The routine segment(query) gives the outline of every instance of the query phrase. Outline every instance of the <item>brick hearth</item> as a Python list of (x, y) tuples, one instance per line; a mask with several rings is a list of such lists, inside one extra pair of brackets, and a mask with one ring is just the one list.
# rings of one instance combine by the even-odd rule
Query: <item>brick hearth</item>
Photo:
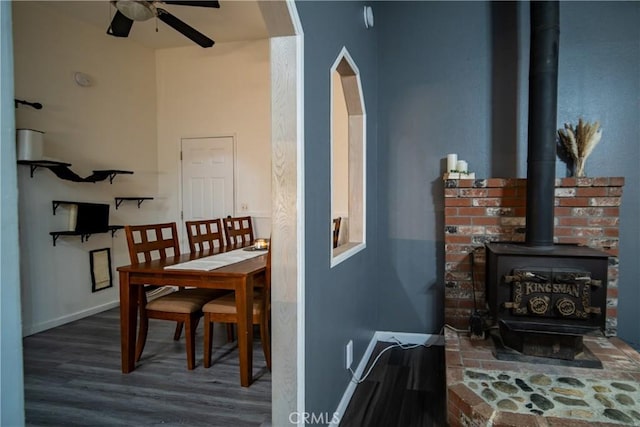
[(616, 337), (585, 337), (584, 342), (591, 352), (602, 361), (603, 369), (593, 369), (497, 360), (494, 356), (494, 348), (492, 339), (472, 340), (465, 334), (445, 328), (445, 348), (447, 372), (447, 414), (449, 427), (517, 427), (571, 427), (640, 425), (640, 354)]
[[(444, 214), (445, 270), (445, 323), (461, 329), (467, 329), (470, 315), (474, 307), (474, 287), (478, 309), (485, 309), (484, 288), (484, 259), (482, 250), (475, 259), (474, 275), (472, 277), (471, 254), (474, 249), (483, 247), (486, 242), (500, 241), (523, 242), (525, 237), (526, 179), (477, 179), (473, 180), (444, 180), (445, 210)], [(554, 243), (570, 243), (583, 245), (602, 250), (611, 255), (608, 275), (606, 335), (615, 337), (617, 329), (619, 214), (624, 178), (617, 177), (605, 178), (565, 178), (556, 180), (555, 201), (555, 220)]]

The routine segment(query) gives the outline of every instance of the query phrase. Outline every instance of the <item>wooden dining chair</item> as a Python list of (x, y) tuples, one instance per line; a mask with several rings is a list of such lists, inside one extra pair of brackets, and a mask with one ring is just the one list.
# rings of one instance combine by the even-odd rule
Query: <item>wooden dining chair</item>
[[(271, 355), (270, 332), (271, 306), (271, 245), (269, 245), (264, 278), (264, 286), (258, 289), (254, 293), (252, 324), (260, 326), (260, 336), (267, 367), (271, 371)], [(217, 322), (222, 323), (238, 323), (238, 318), (236, 308), (235, 293), (214, 299), (203, 306), (204, 320), (204, 367), (209, 368), (211, 364), (213, 329), (213, 323)]]
[(222, 227), (221, 219), (212, 219), (208, 220), (185, 221), (190, 251), (192, 253), (209, 249), (220, 248), (224, 246), (224, 233)]
[(250, 245), (254, 243), (254, 233), (252, 225), (252, 221), (250, 216), (240, 217), (235, 217), (227, 216), (223, 221), (227, 245), (246, 246)]
[[(194, 253), (216, 248), (222, 248), (224, 245), (224, 236), (221, 219), (204, 220), (188, 221), (185, 222), (190, 250), (191, 253)], [(234, 332), (233, 325), (227, 323), (227, 341), (231, 343), (234, 339)], [(221, 289), (220, 293), (231, 293), (231, 291), (222, 291)]]
[[(148, 291), (158, 288), (155, 286), (139, 286), (138, 301), (140, 319), (138, 337), (136, 345), (136, 361), (140, 360), (146, 341), (150, 318), (173, 321), (177, 322), (173, 340), (179, 340), (184, 324), (186, 339), (187, 364), (190, 371), (195, 368), (195, 333), (199, 320), (202, 315), (202, 306), (208, 301), (223, 294), (215, 290), (199, 289), (181, 289), (148, 301)], [(125, 230), (131, 263), (133, 264), (180, 255), (180, 251), (176, 226), (176, 222), (158, 224), (125, 226)]]
[(333, 248), (337, 248), (339, 241), (339, 236), (341, 221), (341, 217), (337, 217), (332, 220), (333, 225), (332, 238), (333, 244)]

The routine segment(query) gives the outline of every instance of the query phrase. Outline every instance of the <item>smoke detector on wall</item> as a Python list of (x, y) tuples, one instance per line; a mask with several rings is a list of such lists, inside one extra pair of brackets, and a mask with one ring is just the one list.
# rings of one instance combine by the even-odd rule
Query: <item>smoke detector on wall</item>
[(74, 75), (74, 80), (76, 84), (82, 87), (88, 87), (92, 85), (92, 80), (90, 76), (82, 72), (75, 72)]
[(368, 28), (372, 28), (374, 25), (374, 18), (373, 11), (371, 6), (364, 6), (364, 11), (363, 11), (365, 27)]

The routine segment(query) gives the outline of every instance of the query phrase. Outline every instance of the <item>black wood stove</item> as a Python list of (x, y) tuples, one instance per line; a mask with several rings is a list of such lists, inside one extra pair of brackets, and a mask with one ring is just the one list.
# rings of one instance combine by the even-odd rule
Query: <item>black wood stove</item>
[[(496, 357), (511, 360), (529, 360), (592, 367), (601, 366), (600, 362), (589, 354), (583, 344), (583, 335), (605, 330), (608, 254), (592, 248), (553, 243), (554, 221), (558, 48), (559, 30), (559, 2), (531, 2), (531, 43), (529, 81), (529, 108), (526, 231), (526, 243), (487, 243), (486, 248), (486, 294), (491, 316), (499, 327), (499, 335), (495, 335), (498, 351)], [(551, 357), (552, 361), (537, 360)]]
[(487, 255), (486, 262), (487, 298), (492, 318), (496, 320), (499, 327), (501, 344), (524, 355), (574, 361), (581, 366), (598, 366), (599, 362), (589, 363), (590, 356), (584, 353), (583, 335), (602, 332), (605, 327), (607, 271), (608, 267), (608, 254), (591, 248), (571, 245), (556, 245), (542, 248), (510, 243), (488, 243), (486, 247)]

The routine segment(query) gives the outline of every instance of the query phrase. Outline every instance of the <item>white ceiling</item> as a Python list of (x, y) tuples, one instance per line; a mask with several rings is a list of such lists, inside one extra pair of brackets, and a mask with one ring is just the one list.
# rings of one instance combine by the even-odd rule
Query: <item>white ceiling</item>
[[(251, 0), (220, 0), (220, 9), (178, 5), (160, 4), (160, 1), (155, 2), (157, 6), (162, 8), (217, 42), (226, 42), (269, 38), (257, 1)], [(100, 31), (107, 37), (113, 37), (106, 34), (107, 29), (116, 10), (108, 0), (91, 0), (89, 1), (47, 1), (42, 3), (58, 12), (96, 27), (96, 31)], [(147, 21), (134, 23), (129, 35), (130, 39), (140, 44), (154, 49), (187, 46), (197, 46), (192, 41), (157, 19), (153, 18)]]

